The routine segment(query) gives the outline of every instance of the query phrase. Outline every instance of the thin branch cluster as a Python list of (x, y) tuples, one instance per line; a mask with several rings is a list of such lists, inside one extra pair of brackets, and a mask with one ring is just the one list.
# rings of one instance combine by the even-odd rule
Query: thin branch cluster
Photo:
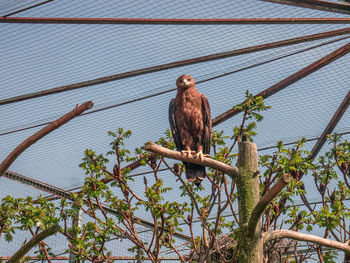
[[(0, 234), (10, 243), (17, 231), (28, 231), (33, 239), (46, 230), (59, 225), (60, 231), (70, 242), (67, 251), (73, 254), (77, 260), (85, 260), (93, 262), (112, 262), (108, 243), (128, 239), (132, 244), (129, 249), (138, 260), (147, 260), (158, 263), (166, 253), (172, 253), (182, 262), (233, 262), (237, 259), (240, 236), (240, 225), (237, 206), (238, 196), (236, 191), (239, 172), (236, 163), (238, 159), (237, 144), (247, 141), (254, 141), (256, 123), (263, 119), (261, 113), (270, 107), (265, 106), (261, 97), (255, 97), (247, 92), (245, 102), (236, 107), (243, 112), (242, 122), (233, 129), (232, 136), (225, 135), (223, 131), (212, 131), (212, 156), (204, 159), (201, 164), (209, 167), (205, 184), (207, 189), (202, 186), (198, 187), (184, 179), (184, 165), (172, 162), (168, 158), (199, 163), (197, 159), (181, 156), (180, 152), (172, 151), (175, 147), (170, 130), (154, 144), (148, 142), (142, 149), (138, 149), (132, 154), (125, 144), (131, 135), (131, 131), (119, 129), (115, 132), (109, 132), (111, 139), (111, 150), (105, 154), (99, 154), (90, 149), (86, 150), (80, 166), (86, 174), (85, 182), (79, 192), (73, 193), (69, 199), (62, 198), (59, 203), (50, 202), (42, 197), (37, 199), (5, 197), (0, 204)], [(273, 153), (259, 156), (259, 171), (252, 176), (259, 176), (260, 200), (255, 206), (247, 226), (248, 233), (253, 235), (257, 225), (261, 228), (261, 233), (264, 243), (264, 262), (306, 262), (311, 259), (321, 262), (333, 262), (337, 252), (328, 248), (337, 248), (350, 253), (347, 243), (350, 238), (349, 227), (350, 210), (345, 206), (350, 197), (350, 143), (335, 133), (329, 139), (331, 150), (316, 160), (310, 159), (310, 153), (303, 149), (304, 139), (288, 149), (280, 142)], [(45, 241), (41, 240), (37, 245), (36, 257), (50, 261), (55, 255)], [(311, 202), (308, 198), (308, 188), (303, 181), (306, 176), (314, 178), (314, 185), (319, 195), (318, 202)], [(129, 173), (139, 166), (146, 166), (152, 171), (150, 175), (135, 179)], [(166, 167), (178, 184), (170, 186), (158, 171)], [(152, 226), (150, 238), (145, 238), (138, 229), (142, 225)], [(72, 220), (78, 222), (81, 211), (89, 220), (72, 225)], [(322, 237), (312, 236), (314, 228), (322, 229)], [(295, 203), (298, 197), (302, 201), (301, 206)], [(175, 194), (180, 197), (175, 200), (171, 199)]]

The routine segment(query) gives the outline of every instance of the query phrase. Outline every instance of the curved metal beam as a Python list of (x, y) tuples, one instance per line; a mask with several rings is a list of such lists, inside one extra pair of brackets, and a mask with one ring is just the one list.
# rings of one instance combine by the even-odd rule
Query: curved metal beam
[(185, 66), (222, 59), (239, 55), (261, 51), (300, 43), (342, 35), (350, 34), (350, 27), (346, 28), (330, 31), (288, 39), (263, 44), (219, 53), (212, 54), (180, 61), (173, 62), (126, 72), (107, 76), (91, 80), (84, 81), (68, 85), (40, 91), (3, 99), (0, 100), (0, 106), (7, 104), (35, 98), (86, 87), (118, 80), (137, 76)]
[(263, 1), (276, 3), (290, 5), (294, 6), (307, 8), (320, 10), (329, 12), (333, 12), (346, 14), (350, 14), (350, 5), (337, 3), (333, 2), (316, 0), (263, 0)]
[[(295, 73), (282, 80), (274, 85), (263, 91), (254, 96), (257, 97), (261, 96), (265, 99), (268, 97), (285, 88), (299, 80), (309, 75), (319, 69), (327, 65), (337, 59), (345, 55), (350, 52), (350, 43), (349, 43), (336, 50), (324, 57), (309, 65)], [(232, 117), (241, 112), (241, 111), (232, 108), (213, 119), (212, 123), (216, 125)]]

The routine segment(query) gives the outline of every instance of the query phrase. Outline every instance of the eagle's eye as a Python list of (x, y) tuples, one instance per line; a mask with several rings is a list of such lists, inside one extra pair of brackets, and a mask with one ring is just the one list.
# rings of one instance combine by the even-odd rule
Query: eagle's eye
[(178, 82), (182, 83), (184, 81), (181, 80)]

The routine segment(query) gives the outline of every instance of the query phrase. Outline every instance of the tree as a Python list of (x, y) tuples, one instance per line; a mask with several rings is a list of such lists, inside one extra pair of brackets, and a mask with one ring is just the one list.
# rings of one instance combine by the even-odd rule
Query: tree
[[(350, 213), (344, 202), (350, 197), (349, 183), (350, 169), (350, 143), (337, 134), (329, 137), (331, 150), (316, 160), (310, 159), (310, 153), (303, 149), (304, 139), (288, 149), (280, 141), (274, 153), (258, 156), (256, 146), (252, 141), (255, 135), (256, 122), (263, 120), (260, 112), (268, 109), (261, 97), (256, 98), (247, 92), (245, 102), (235, 107), (243, 112), (242, 123), (233, 129), (233, 136), (226, 136), (223, 131), (213, 131), (212, 142), (213, 156), (202, 161), (189, 157), (185, 157), (176, 151), (169, 131), (155, 143), (148, 142), (133, 155), (125, 146), (132, 132), (120, 129), (116, 132), (108, 132), (112, 139), (111, 150), (105, 155), (87, 149), (80, 165), (87, 176), (80, 191), (64, 198), (58, 204), (39, 198), (16, 199), (9, 196), (2, 200), (0, 206), (0, 235), (4, 234), (7, 241), (11, 241), (13, 234), (19, 230), (29, 231), (34, 238), (45, 231), (60, 225), (60, 232), (70, 240), (69, 251), (81, 259), (97, 262), (109, 262), (111, 253), (107, 248), (107, 243), (116, 239), (128, 239), (134, 244), (131, 249), (139, 260), (146, 259), (159, 263), (161, 250), (166, 248), (176, 253), (181, 261), (210, 262), (264, 262), (305, 262), (314, 256), (311, 251), (315, 251), (319, 262), (334, 262), (336, 251), (324, 247), (334, 248), (350, 254), (348, 223)], [(210, 190), (195, 186), (185, 181), (182, 176), (183, 168), (181, 164), (170, 164), (169, 159), (200, 163), (210, 168), (207, 179), (211, 185)], [(160, 165), (165, 165), (181, 184), (178, 193), (184, 198), (170, 201), (167, 195), (172, 189), (159, 175)], [(143, 178), (144, 192), (135, 191), (131, 171), (140, 165), (149, 166), (153, 173)], [(147, 212), (153, 227), (151, 241), (144, 240), (137, 230), (137, 225), (146, 222), (137, 216), (139, 211)], [(315, 185), (320, 195), (320, 201), (315, 204), (308, 201), (307, 192), (302, 178), (313, 176)], [(177, 249), (175, 237), (180, 235), (187, 228), (191, 251), (186, 256)], [(70, 227), (70, 222), (80, 209), (92, 219), (80, 226)], [(50, 260), (50, 248), (40, 239), (38, 256)], [(300, 241), (308, 241), (306, 249), (302, 251), (297, 247)], [(295, 206), (294, 201), (299, 195), (304, 206)], [(317, 231), (318, 236), (306, 234), (300, 230)], [(114, 162), (111, 171), (106, 167), (110, 161)], [(231, 217), (223, 216), (229, 210)], [(202, 231), (198, 232), (197, 221)]]

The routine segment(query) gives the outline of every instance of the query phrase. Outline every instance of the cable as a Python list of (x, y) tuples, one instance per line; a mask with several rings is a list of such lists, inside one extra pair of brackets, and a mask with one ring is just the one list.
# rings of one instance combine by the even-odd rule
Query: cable
[(5, 18), (12, 15), (25, 11), (29, 10), (30, 9), (34, 8), (41, 5), (54, 1), (55, 0), (46, 0), (46, 1), (30, 6), (13, 12), (3, 16)]
[(118, 80), (148, 74), (165, 70), (207, 62), (230, 57), (279, 47), (296, 44), (303, 42), (312, 41), (317, 39), (321, 39), (339, 35), (348, 35), (350, 28), (345, 28), (338, 30), (330, 31), (301, 37), (293, 38), (275, 42), (239, 49), (202, 56), (190, 59), (187, 59), (140, 69), (107, 76), (106, 77), (98, 78), (58, 87), (13, 97), (0, 100), (0, 105), (10, 104), (16, 102), (59, 93), (77, 89)]
[[(19, 6), (11, 9), (7, 11), (9, 12), (15, 10), (19, 8), (21, 8), (28, 5), (29, 4), (33, 4), (33, 3), (38, 1), (39, 0), (34, 0), (30, 2)], [(8, 16), (6, 15), (2, 16), (4, 17)]]
[[(350, 38), (350, 35), (345, 37), (340, 38), (333, 40), (327, 41), (310, 47), (304, 48), (300, 50), (287, 52), (287, 53), (268, 59), (264, 61), (255, 63), (251, 65), (246, 66), (211, 77), (197, 81), (196, 83), (199, 84), (229, 75), (242, 71), (246, 70), (278, 60), (297, 54), (317, 48), (323, 46), (339, 41)], [(127, 100), (119, 103), (103, 107), (97, 108), (93, 110), (84, 113), (78, 116), (83, 116), (102, 111), (114, 108), (136, 102), (154, 97), (171, 92), (175, 91), (177, 88), (167, 89), (162, 91), (153, 93), (149, 95)], [(6, 135), (22, 131), (39, 127), (50, 124), (51, 122), (47, 122), (41, 123), (23, 128), (18, 129), (1, 133), (0, 132), (0, 136)], [(164, 87), (155, 89), (158, 90), (164, 88)]]

